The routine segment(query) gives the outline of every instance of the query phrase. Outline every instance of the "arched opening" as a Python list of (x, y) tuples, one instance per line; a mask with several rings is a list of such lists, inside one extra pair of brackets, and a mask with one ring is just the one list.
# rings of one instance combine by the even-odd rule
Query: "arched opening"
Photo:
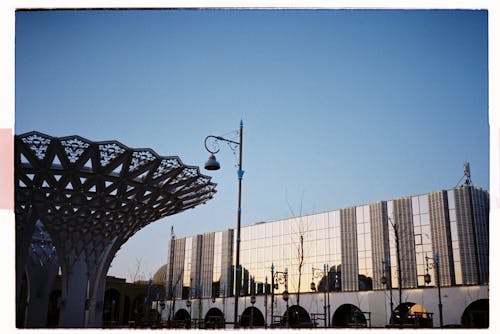
[(391, 326), (404, 327), (429, 328), (433, 327), (433, 318), (432, 314), (427, 312), (425, 308), (422, 305), (410, 302), (406, 302), (401, 304), (395, 308), (391, 316), (390, 322)]
[(120, 298), (121, 296), (118, 290), (114, 289), (109, 289), (105, 291), (104, 299), (103, 312), (103, 325), (106, 327), (110, 326), (114, 326), (118, 323), (119, 319)]
[(461, 326), (468, 328), (489, 328), (489, 299), (480, 299), (472, 303), (467, 307), (462, 315), (461, 320)]
[(265, 326), (265, 322), (264, 317), (261, 311), (257, 308), (252, 306), (245, 309), (241, 316), (241, 318), (240, 323), (241, 327), (261, 327)]
[(224, 316), (223, 312), (217, 308), (211, 308), (207, 313), (204, 320), (205, 322), (205, 327), (208, 328), (223, 328), (225, 327), (225, 323)]
[[(283, 326), (287, 326), (294, 328), (308, 328), (313, 327), (312, 322), (308, 313), (304, 308), (298, 305), (293, 305), (288, 308), (288, 314), (285, 312), (283, 319), (284, 323)], [(287, 324), (288, 315), (289, 314), (289, 321)]]
[(133, 321), (137, 321), (143, 318), (145, 314), (144, 312), (145, 310), (145, 297), (144, 295), (140, 295), (133, 299), (134, 300), (132, 304), (132, 315), (131, 317)]
[(54, 328), (58, 327), (59, 321), (60, 304), (61, 296), (61, 290), (57, 289), (52, 291), (49, 297), (49, 300), (47, 316), (47, 327), (50, 328)]
[(188, 311), (184, 309), (180, 309), (175, 313), (174, 318), (174, 320), (186, 320), (190, 319), (190, 315)]
[(190, 315), (188, 311), (184, 309), (179, 309), (175, 314), (173, 319), (172, 326), (172, 327), (177, 328), (185, 328), (189, 329), (191, 325), (191, 320)]
[(367, 327), (367, 321), (364, 314), (359, 308), (354, 305), (350, 304), (343, 304), (336, 310), (333, 316), (332, 321), (332, 327)]
[(129, 296), (125, 296), (123, 312), (123, 324), (127, 324), (130, 319), (130, 298)]

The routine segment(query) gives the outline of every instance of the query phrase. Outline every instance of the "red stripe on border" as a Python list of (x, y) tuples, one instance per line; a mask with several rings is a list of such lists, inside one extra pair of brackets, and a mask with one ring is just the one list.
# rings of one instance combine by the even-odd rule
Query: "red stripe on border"
[(4, 129), (0, 129), (0, 209), (11, 210), (13, 211), (14, 207), (14, 138), (12, 129)]

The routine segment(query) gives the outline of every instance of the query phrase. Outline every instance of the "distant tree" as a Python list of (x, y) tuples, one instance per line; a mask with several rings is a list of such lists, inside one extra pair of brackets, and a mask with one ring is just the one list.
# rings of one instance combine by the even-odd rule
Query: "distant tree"
[(143, 258), (136, 258), (136, 268), (135, 272), (131, 272), (129, 269), (129, 278), (130, 278), (132, 283), (137, 281), (138, 279), (139, 273), (141, 269), (142, 259)]
[(298, 221), (296, 233), (298, 241), (297, 249), (298, 269), (298, 280), (297, 295), (296, 304), (300, 306), (300, 294), (302, 277), (302, 273), (305, 262), (306, 257), (304, 246), (304, 242), (309, 226), (308, 221), (302, 217), (303, 211), (302, 213), (303, 198), (304, 192), (302, 192), (300, 203), (298, 216), (296, 216), (294, 211), (287, 198), (288, 207), (293, 217), (297, 217)]
[(299, 246), (297, 248), (297, 254), (299, 261), (298, 269), (299, 271), (298, 287), (297, 300), (297, 305), (300, 305), (300, 293), (301, 283), (302, 271), (304, 264), (304, 236), (303, 234), (299, 234), (300, 242)]

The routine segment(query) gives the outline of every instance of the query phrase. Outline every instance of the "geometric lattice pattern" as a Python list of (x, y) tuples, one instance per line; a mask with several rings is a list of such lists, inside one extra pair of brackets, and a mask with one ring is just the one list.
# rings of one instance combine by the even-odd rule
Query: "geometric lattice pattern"
[(74, 252), (73, 258), (83, 252), (85, 258), (91, 262), (97, 262), (103, 248), (108, 241), (118, 236), (127, 238), (146, 225), (163, 217), (177, 213), (204, 203), (211, 199), (216, 191), (210, 177), (200, 174), (198, 167), (184, 165), (177, 156), (166, 157), (160, 156), (150, 149), (132, 149), (116, 141), (94, 142), (78, 136), (73, 136), (58, 138), (37, 132), (31, 132), (15, 136), (15, 176), (16, 228), (22, 229), (23, 215), (34, 210), (49, 232), (56, 243)]
[(29, 255), (33, 262), (42, 267), (55, 259), (56, 255), (55, 247), (52, 242), (50, 236), (41, 222), (42, 221), (37, 221), (30, 245), (29, 251)]

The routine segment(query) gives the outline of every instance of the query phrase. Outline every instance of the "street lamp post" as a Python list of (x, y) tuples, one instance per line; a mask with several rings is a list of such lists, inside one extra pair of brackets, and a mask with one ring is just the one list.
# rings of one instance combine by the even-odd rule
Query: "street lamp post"
[(287, 305), (287, 324), (288, 322), (288, 300), (289, 296), (288, 291), (288, 270), (286, 267), (284, 272), (276, 271), (277, 272), (274, 271), (275, 267), (273, 262), (271, 268), (272, 282), (272, 298), (271, 311), (272, 325), (274, 322), (273, 306), (274, 302), (274, 290), (279, 288), (279, 284), (284, 285), (283, 300), (286, 301)]
[(381, 283), (387, 287), (388, 286), (390, 293), (390, 312), (389, 324), (391, 321), (393, 309), (393, 305), (392, 286), (392, 279), (390, 267), (390, 256), (389, 254), (387, 261), (388, 262), (382, 261), (383, 267), (383, 271), (384, 273), (382, 278), (381, 279)]
[(434, 263), (429, 264), (429, 260), (433, 259), (431, 258), (426, 255), (425, 260), (426, 258), (426, 270), (427, 272), (424, 277), (425, 283), (428, 284), (431, 282), (431, 277), (429, 273), (428, 274), (428, 270), (433, 268), (434, 267), (436, 271), (436, 276), (438, 292), (438, 303), (439, 315), (440, 327), (443, 327), (443, 318), (442, 309), (441, 290), (440, 280), (439, 263), (439, 252), (436, 252), (435, 255), (434, 259)]
[(282, 298), (286, 303), (286, 320), (287, 326), (289, 329), (290, 325), (290, 321), (289, 306), (288, 302), (289, 298), (289, 294), (287, 289), (284, 290)]
[(189, 311), (189, 317), (188, 322), (186, 327), (189, 328), (191, 328), (191, 317), (192, 319), (191, 310), (191, 303), (192, 303), (190, 299), (189, 298), (186, 302), (186, 306), (188, 307)]
[(202, 304), (203, 288), (203, 284), (199, 284), (198, 287), (197, 291), (198, 295), (198, 314), (197, 318), (198, 322), (198, 326), (199, 328), (200, 324), (202, 317)]
[(311, 290), (315, 291), (319, 291), (319, 283), (317, 288), (314, 280), (320, 278), (318, 279), (325, 278), (326, 280), (326, 286), (324, 290), (324, 326), (325, 328), (329, 327), (329, 315), (327, 315), (327, 308), (329, 309), (330, 308), (329, 301), (328, 299), (328, 307), (327, 304), (327, 289), (329, 289), (329, 284), (327, 268), (327, 264), (324, 264), (323, 272), (321, 269), (316, 268), (312, 267), (312, 275)]
[(324, 269), (326, 274), (327, 294), (328, 306), (327, 304), (328, 310), (328, 327), (332, 326), (331, 325), (331, 316), (330, 297), (330, 272), (328, 264), (324, 264)]
[(238, 174), (238, 198), (237, 221), (236, 251), (235, 268), (235, 272), (236, 276), (235, 279), (234, 310), (234, 327), (238, 328), (238, 299), (241, 283), (240, 253), (240, 241), (241, 219), (241, 197), (242, 181), (244, 172), (242, 168), (243, 128), (243, 121), (240, 121), (239, 142), (227, 139), (220, 136), (216, 136), (210, 135), (205, 138), (205, 148), (211, 154), (208, 161), (205, 164), (205, 169), (210, 170), (216, 170), (220, 169), (220, 164), (215, 158), (215, 154), (219, 152), (219, 148), (212, 150), (207, 147), (207, 141), (210, 137), (217, 141), (222, 141), (239, 146), (239, 159), (237, 176)]
[(250, 301), (252, 305), (251, 310), (250, 327), (251, 328), (253, 328), (254, 318), (254, 305), (256, 301), (256, 298), (254, 294), (252, 294), (250, 298)]
[(267, 288), (268, 282), (268, 278), (266, 275), (265, 280), (264, 291), (265, 297), (264, 301), (265, 315), (265, 327), (267, 330), (268, 318), (268, 307), (267, 309), (268, 303), (268, 299)]
[(224, 321), (224, 329), (226, 325), (226, 305), (225, 300), (227, 287), (225, 282), (224, 281), (224, 286), (221, 292), (222, 298), (223, 307)]
[(274, 327), (274, 267), (274, 263), (272, 263), (271, 268), (271, 327)]

